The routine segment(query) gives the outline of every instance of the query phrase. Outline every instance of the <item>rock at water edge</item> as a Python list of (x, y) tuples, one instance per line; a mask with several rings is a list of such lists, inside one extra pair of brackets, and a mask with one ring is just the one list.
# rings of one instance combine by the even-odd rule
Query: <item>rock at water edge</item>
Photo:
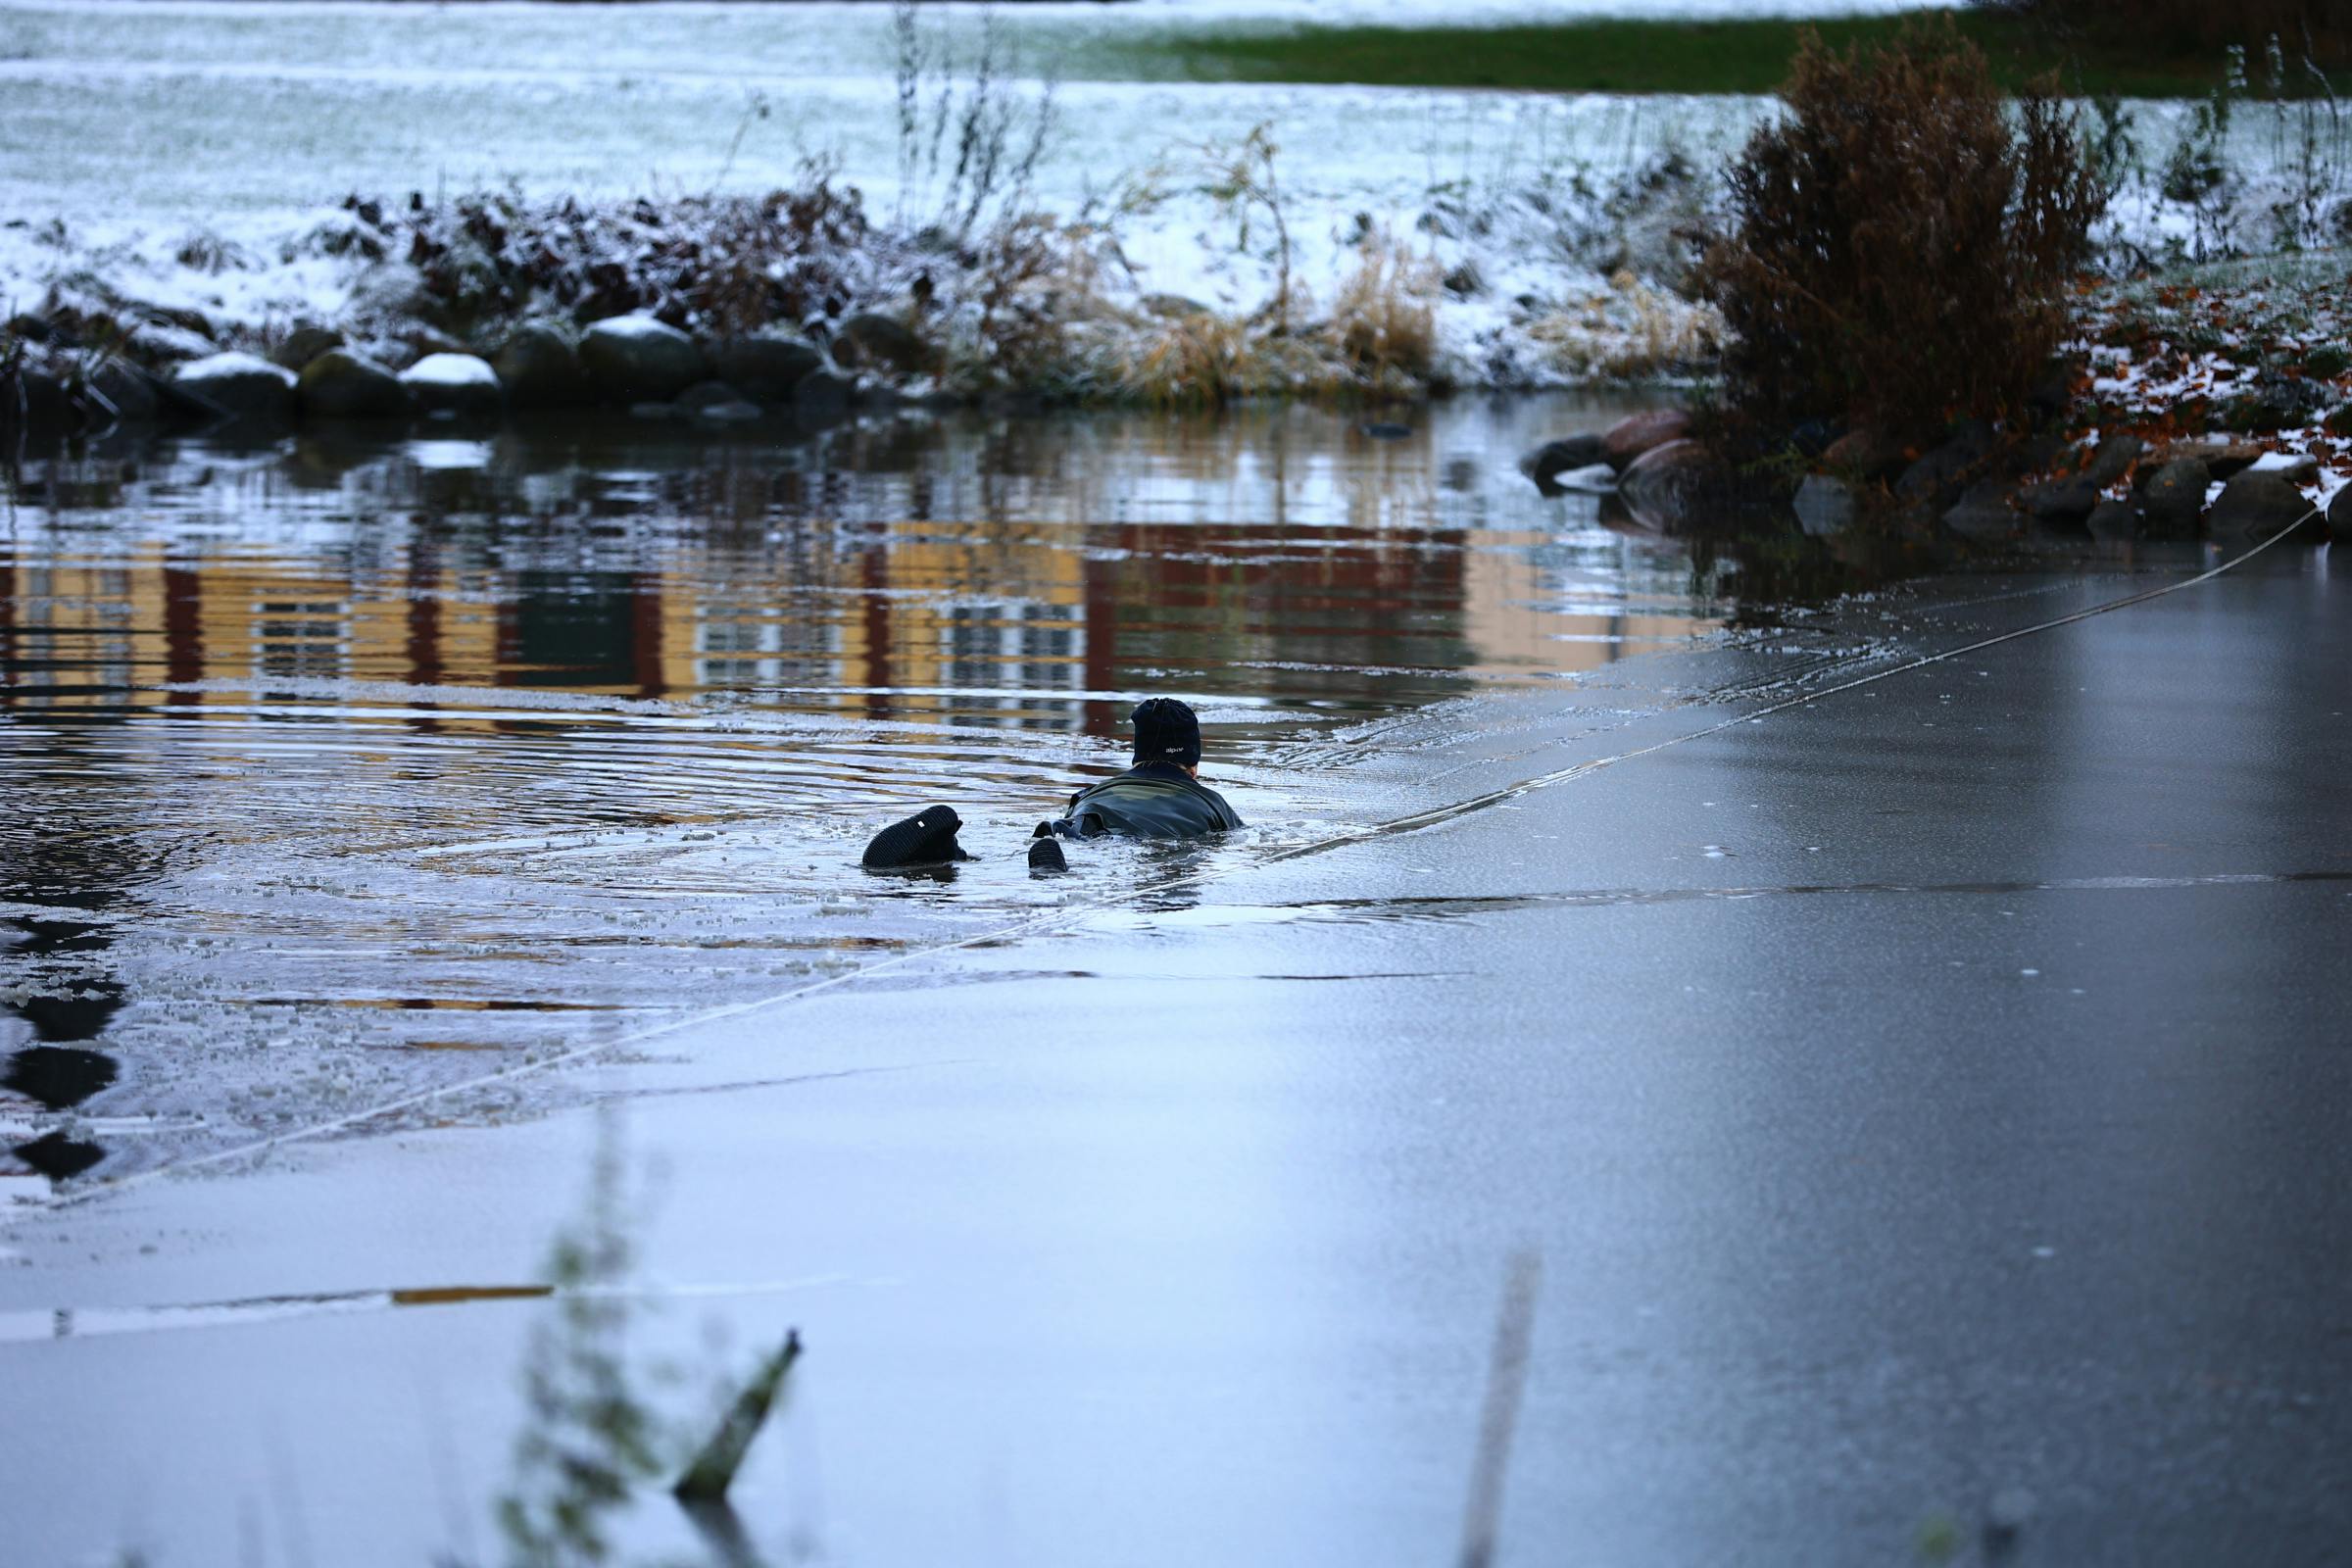
[(571, 407), (592, 401), (593, 394), (585, 370), (568, 335), (552, 323), (536, 322), (517, 327), (500, 350), (492, 367), (512, 407), (525, 409)]
[(1655, 410), (1632, 416), (1620, 421), (1602, 436), (1604, 458), (1622, 473), (1644, 455), (1660, 447), (1686, 439), (1690, 427), (1690, 416), (1680, 410)]
[(295, 373), (249, 353), (228, 351), (179, 365), (170, 377), (172, 387), (235, 419), (257, 422), (286, 422), (294, 412)]
[(913, 374), (929, 368), (933, 358), (929, 347), (908, 326), (889, 316), (869, 312), (853, 315), (841, 323), (834, 341), (836, 357), (856, 368), (886, 368), (902, 374)]
[(2308, 498), (2292, 482), (2274, 474), (2246, 471), (2230, 481), (2205, 516), (2207, 531), (2218, 538), (2268, 538), (2303, 520), (2305, 532), (2317, 535), (2325, 526)]
[(408, 392), (398, 377), (384, 366), (348, 350), (337, 349), (317, 357), (305, 367), (296, 383), (297, 398), (305, 417), (341, 418), (383, 418), (404, 416), (409, 410)]
[(1548, 442), (1529, 453), (1521, 460), (1521, 469), (1539, 488), (1548, 494), (1557, 491), (1555, 482), (1560, 474), (1600, 465), (1608, 461), (1603, 437), (1597, 433), (1580, 433)]
[(691, 337), (650, 316), (640, 314), (608, 318), (590, 324), (583, 333), (577, 350), (591, 384), (606, 401), (625, 405), (673, 402), (679, 393), (710, 376), (705, 357)]
[(1971, 486), (1943, 515), (1943, 523), (1947, 529), (1964, 537), (1975, 539), (2006, 538), (2016, 533), (2021, 519), (2013, 505), (2015, 490), (2005, 481), (1987, 479)]
[(460, 353), (437, 353), (426, 356), (399, 376), (418, 411), (428, 415), (442, 414), (463, 416), (491, 416), (501, 410), (505, 393), (493, 366), (478, 357)]
[(754, 403), (772, 406), (787, 406), (802, 378), (825, 367), (824, 355), (809, 343), (783, 334), (764, 331), (727, 340), (717, 345), (710, 356), (716, 376)]
[(1852, 526), (1858, 514), (1858, 502), (1852, 486), (1842, 479), (1823, 474), (1811, 474), (1802, 482), (1793, 500), (1793, 507), (1802, 528), (1809, 535), (1820, 537), (1841, 533)]

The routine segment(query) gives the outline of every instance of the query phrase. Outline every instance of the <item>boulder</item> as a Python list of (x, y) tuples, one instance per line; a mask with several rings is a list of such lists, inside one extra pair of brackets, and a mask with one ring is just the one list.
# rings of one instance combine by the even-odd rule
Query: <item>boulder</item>
[[(2219, 538), (2266, 538), (2284, 530), (2313, 513), (2313, 504), (2293, 483), (2275, 474), (2248, 471), (2230, 479), (2204, 518), (2208, 532)], [(2313, 515), (2303, 532), (2315, 534), (2325, 525)]]
[(2086, 519), (2100, 500), (2100, 487), (2086, 474), (2075, 474), (2028, 485), (2018, 494), (2018, 506), (2039, 522), (2078, 523)]
[(1719, 459), (1699, 443), (1685, 437), (1650, 448), (1634, 461), (1620, 475), (1620, 493), (1637, 519), (1650, 526), (1671, 531), (1697, 521), (1708, 514), (1727, 509), (1731, 501), (1731, 474)]
[(794, 417), (803, 424), (815, 425), (837, 423), (847, 416), (854, 387), (850, 379), (834, 371), (821, 369), (804, 377), (794, 388), (792, 407)]
[(294, 414), (295, 373), (259, 357), (230, 350), (177, 366), (170, 378), (173, 389), (219, 414), (246, 422), (285, 422)]
[(2205, 462), (2190, 456), (2166, 462), (2144, 479), (2139, 499), (2147, 536), (2157, 539), (2193, 539), (2213, 478)]
[(877, 313), (868, 312), (853, 315), (842, 322), (834, 340), (835, 357), (853, 368), (885, 369), (907, 375), (929, 368), (932, 353), (920, 337), (899, 319)]
[(282, 341), (270, 351), (269, 360), (282, 368), (298, 372), (320, 355), (345, 346), (345, 336), (337, 330), (306, 322), (292, 329)]
[(568, 336), (560, 327), (548, 322), (531, 322), (514, 329), (497, 355), (492, 367), (511, 405), (519, 408), (551, 408), (575, 406), (590, 401), (592, 395), (585, 370)]
[(1866, 429), (1857, 429), (1848, 432), (1829, 444), (1822, 454), (1823, 461), (1831, 469), (1868, 481), (1890, 480), (1902, 472), (1908, 462), (1904, 447), (1882, 433)]
[(1971, 421), (1959, 428), (1951, 437), (1911, 464), (1896, 480), (1895, 493), (1904, 500), (1927, 500), (1946, 492), (1987, 460), (1997, 447), (1997, 436), (1990, 426), (1980, 421)]
[(2274, 474), (2297, 485), (2316, 484), (2320, 475), (2320, 464), (2317, 456), (2307, 453), (2291, 454), (2268, 452), (2243, 471)]
[(346, 349), (333, 349), (310, 361), (301, 371), (295, 391), (304, 416), (314, 418), (384, 418), (404, 416), (409, 410), (409, 396), (399, 377), (382, 365)]
[(755, 403), (780, 406), (790, 403), (794, 389), (805, 376), (825, 367), (823, 353), (806, 341), (780, 333), (764, 331), (722, 341), (711, 351), (711, 366), (718, 379), (739, 390), (743, 397)]
[(2224, 435), (2207, 435), (2180, 439), (2168, 444), (2160, 455), (2160, 461), (2166, 463), (2193, 458), (2206, 464), (2212, 480), (2225, 480), (2241, 471), (2263, 456), (2267, 449), (2258, 443), (2239, 441)]
[(2099, 503), (2089, 514), (2086, 525), (2093, 538), (2110, 542), (2131, 542), (2140, 537), (2142, 529), (2139, 512), (2130, 502), (2106, 500)]
[(1824, 474), (1811, 474), (1803, 481), (1794, 497), (1793, 507), (1804, 533), (1815, 536), (1831, 536), (1844, 531), (1852, 526), (1859, 513), (1859, 505), (1853, 486), (1846, 480)]
[(687, 389), (674, 401), (677, 410), (696, 417), (714, 420), (742, 420), (759, 418), (761, 412), (758, 405), (749, 401), (734, 387), (718, 380), (707, 380)]
[(2327, 519), (2332, 539), (2337, 542), (2352, 541), (2352, 485), (2348, 485), (2336, 492), (2327, 514)]
[(1596, 433), (1580, 433), (1548, 442), (1527, 454), (1521, 461), (1520, 469), (1545, 494), (1559, 494), (1559, 488), (1554, 482), (1560, 474), (1605, 463), (1607, 459), (1602, 437)]
[(598, 320), (584, 329), (577, 352), (593, 387), (606, 401), (628, 405), (646, 402), (671, 402), (682, 391), (710, 376), (704, 356), (691, 336), (650, 316), (635, 314)]
[(2014, 487), (2005, 481), (1986, 479), (1972, 485), (1943, 515), (1944, 526), (1952, 532), (1971, 539), (2004, 538), (2013, 535), (2019, 526), (2020, 515), (2013, 504), (2016, 493)]
[(419, 414), (463, 417), (492, 417), (500, 412), (504, 401), (504, 390), (492, 365), (477, 356), (461, 353), (438, 353), (425, 356), (398, 377)]
[(1686, 439), (1690, 427), (1690, 416), (1680, 410), (1655, 410), (1632, 416), (1620, 421), (1602, 436), (1604, 459), (1623, 474), (1642, 456), (1661, 447)]
[(2126, 478), (2148, 449), (2137, 436), (2124, 434), (2108, 438), (2086, 453), (2080, 467), (2097, 488), (2103, 489)]

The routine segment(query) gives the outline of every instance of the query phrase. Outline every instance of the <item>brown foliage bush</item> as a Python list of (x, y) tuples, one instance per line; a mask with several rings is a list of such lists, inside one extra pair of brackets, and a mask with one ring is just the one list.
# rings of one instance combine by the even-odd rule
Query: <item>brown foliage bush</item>
[(2045, 93), (2022, 99), (2013, 126), (1981, 54), (1945, 21), (1909, 27), (1886, 49), (1837, 54), (1808, 33), (1783, 94), (1787, 114), (1758, 130), (1728, 172), (1730, 230), (1711, 248), (1702, 278), (1733, 334), (1724, 359), (1726, 413), (1760, 441), (1806, 419), (1821, 418), (1921, 436), (1963, 415), (1997, 415), (2018, 409), (2058, 345), (2065, 322), (2060, 291), (2083, 262), (2102, 198), (2070, 117)]

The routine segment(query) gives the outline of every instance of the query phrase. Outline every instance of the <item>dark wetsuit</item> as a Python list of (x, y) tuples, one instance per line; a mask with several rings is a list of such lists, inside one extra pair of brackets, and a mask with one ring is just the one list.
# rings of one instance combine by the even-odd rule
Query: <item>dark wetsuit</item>
[(1187, 838), (1238, 828), (1245, 824), (1221, 795), (1196, 781), (1182, 766), (1166, 761), (1148, 761), (1112, 778), (1075, 793), (1064, 818), (1049, 825), (1058, 835), (1081, 838), (1109, 834), (1148, 838)]

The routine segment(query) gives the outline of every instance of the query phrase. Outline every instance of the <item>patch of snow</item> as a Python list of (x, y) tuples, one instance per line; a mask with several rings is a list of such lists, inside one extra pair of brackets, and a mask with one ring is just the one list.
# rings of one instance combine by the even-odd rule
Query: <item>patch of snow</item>
[(494, 388), (500, 384), (493, 367), (479, 357), (467, 354), (442, 352), (427, 355), (401, 374), (401, 380), (414, 384), (447, 387), (480, 386)]
[(174, 380), (190, 383), (260, 373), (277, 377), (290, 389), (298, 380), (293, 372), (252, 354), (239, 351), (225, 351), (175, 367), (173, 373)]
[(468, 440), (425, 439), (409, 442), (405, 450), (408, 456), (419, 468), (429, 470), (479, 470), (489, 467), (493, 459), (492, 447), (489, 442)]
[(678, 330), (649, 315), (631, 314), (597, 320), (585, 328), (585, 333), (627, 341), (670, 338), (679, 336)]

